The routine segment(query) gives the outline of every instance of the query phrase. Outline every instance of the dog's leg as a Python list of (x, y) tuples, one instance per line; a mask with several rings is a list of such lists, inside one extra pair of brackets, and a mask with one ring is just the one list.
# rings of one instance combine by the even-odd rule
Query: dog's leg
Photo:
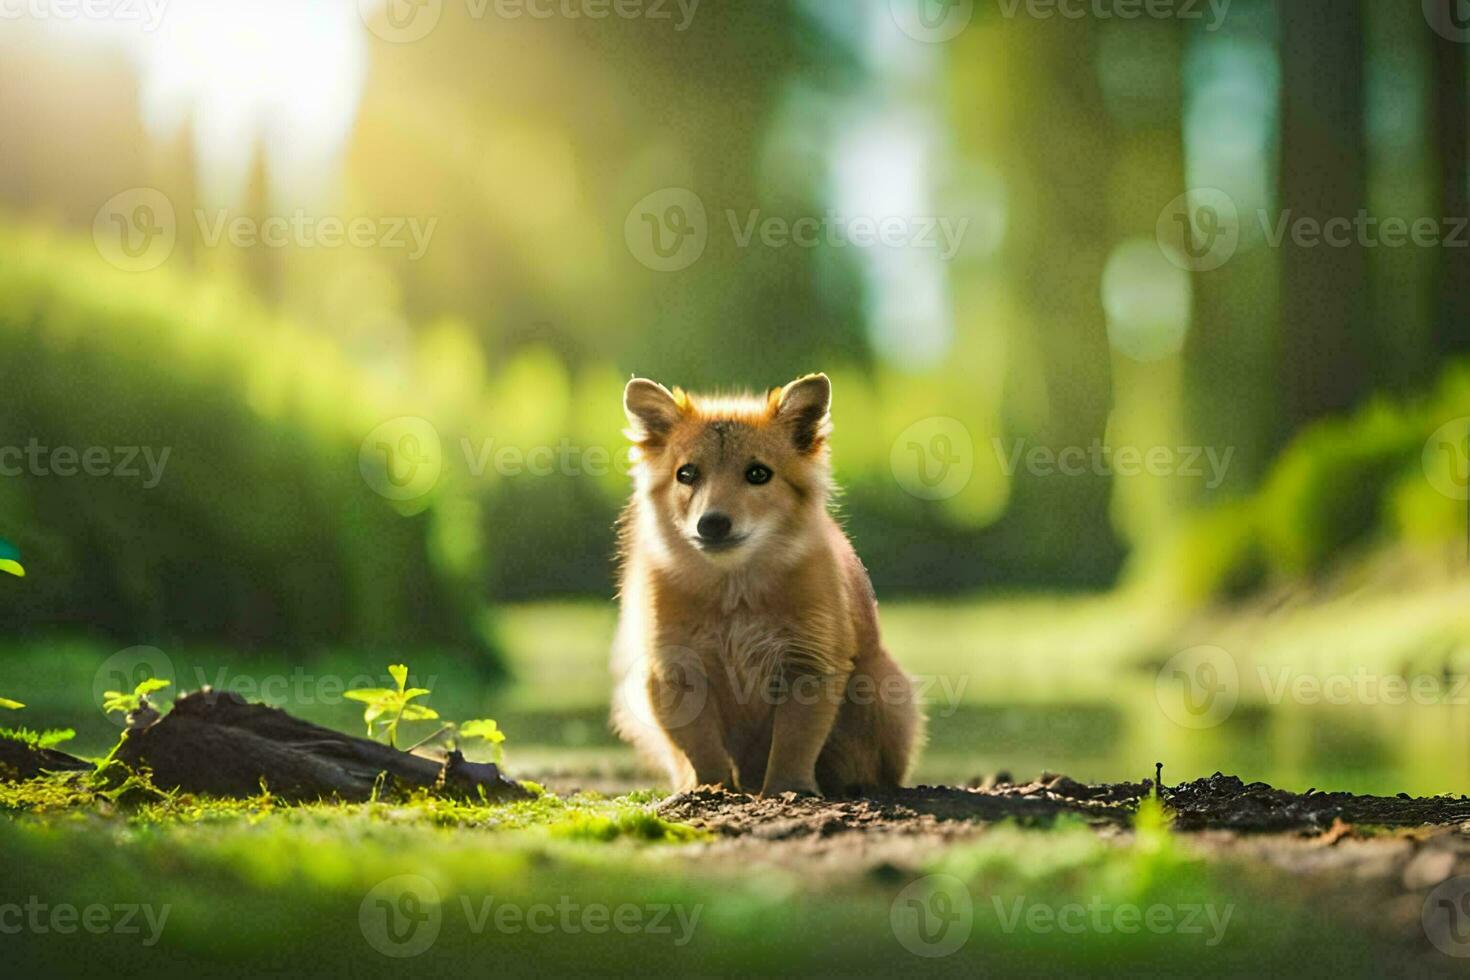
[(831, 732), (843, 698), (847, 679), (845, 674), (803, 674), (796, 678), (775, 711), (772, 744), (761, 795), (769, 796), (789, 791), (820, 795), (815, 773), (817, 760)]
[(675, 787), (682, 791), (707, 784), (733, 789), (735, 785), (731, 761), (723, 743), (721, 723), (717, 706), (707, 695), (707, 688), (696, 685), (693, 691), (688, 683), (676, 678), (662, 678), (655, 672), (649, 676), (649, 699), (654, 713), (671, 743), (686, 757), (693, 772), (693, 784)]

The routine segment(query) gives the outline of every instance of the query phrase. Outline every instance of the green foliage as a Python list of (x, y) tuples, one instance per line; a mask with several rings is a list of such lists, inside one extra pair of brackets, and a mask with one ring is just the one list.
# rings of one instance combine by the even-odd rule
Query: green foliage
[(129, 276), (102, 267), (89, 243), (64, 244), (45, 236), (0, 228), (0, 391), (6, 392), (6, 427), (20, 446), (106, 448), (114, 465), (137, 476), (48, 478), (28, 473), (0, 482), (0, 508), (33, 573), (7, 613), (22, 627), (81, 621), (116, 635), (147, 636), (164, 623), (181, 638), (255, 650), (269, 645), (299, 651), (342, 645), (410, 644), (448, 648), (485, 659), (489, 650), (473, 563), (442, 561), (430, 544), (443, 515), (438, 496), (427, 494), (407, 516), (368, 486), (358, 457), (367, 435), (385, 420), (412, 413), (399, 392), (361, 369), (316, 331), (263, 310), (235, 281), (209, 274)]
[(1271, 566), (1290, 576), (1318, 571), (1345, 548), (1386, 532), (1384, 503), (1392, 483), (1406, 476), (1423, 478), (1419, 468), (1423, 444), (1438, 425), (1414, 409), (1393, 406), (1379, 402), (1345, 420), (1324, 422), (1305, 431), (1277, 463), (1258, 496), (1257, 514), (1261, 539)]
[(76, 734), (74, 729), (50, 729), (38, 732), (25, 728), (14, 729), (0, 728), (0, 739), (7, 739), (20, 742), (37, 749), (49, 749), (74, 739)]
[(127, 714), (138, 710), (146, 701), (147, 695), (171, 685), (170, 681), (158, 678), (149, 678), (142, 681), (130, 692), (108, 691), (104, 693), (103, 710), (108, 713), (120, 713)]
[(374, 724), (381, 726), (388, 744), (396, 748), (399, 722), (437, 719), (439, 715), (434, 709), (412, 702), (431, 693), (429, 689), (407, 687), (408, 670), (405, 664), (394, 664), (387, 668), (396, 685), (395, 688), (358, 689), (345, 692), (345, 698), (365, 703), (364, 718), (369, 736), (374, 735)]
[(1262, 585), (1269, 569), (1252, 502), (1236, 502), (1197, 513), (1138, 553), (1129, 563), (1129, 581), (1154, 602), (1196, 605), (1216, 598), (1227, 599), (1248, 594)]
[(1254, 496), (1189, 518), (1178, 531), (1141, 554), (1131, 568), (1132, 582), (1156, 594), (1166, 590), (1174, 600), (1193, 603), (1236, 597), (1271, 579), (1290, 580), (1319, 573), (1352, 550), (1402, 541), (1447, 542), (1465, 535), (1463, 502), (1437, 490), (1430, 480), (1424, 448), (1445, 423), (1470, 416), (1470, 364), (1451, 367), (1430, 398), (1399, 402), (1376, 400), (1348, 417), (1323, 421), (1302, 431), (1281, 455)]
[(99, 765), (92, 779), (97, 798), (118, 807), (128, 810), (139, 810), (152, 807), (157, 814), (171, 814), (173, 807), (186, 795), (177, 790), (167, 790), (159, 787), (154, 783), (152, 770), (146, 767), (135, 769), (110, 757)]
[[(408, 687), (408, 669), (403, 663), (387, 667), (396, 687), (357, 689), (344, 692), (344, 697), (365, 704), (363, 717), (369, 738), (373, 736), (377, 725), (389, 745), (396, 748), (399, 723), (407, 721), (437, 720), (441, 717), (436, 710), (415, 702), (432, 693), (428, 688)], [(491, 747), (493, 762), (503, 763), (503, 744), (506, 737), (494, 719), (476, 719), (457, 724), (447, 723), (438, 732), (417, 744), (424, 744), (450, 732), (454, 732), (456, 740), (478, 739)]]
[(499, 727), (496, 721), (489, 719), (478, 719), (461, 723), (457, 728), (459, 738), (480, 739), (489, 744), (492, 750), (492, 758), (495, 763), (499, 764), (503, 762), (504, 756), (502, 745), (506, 737)]

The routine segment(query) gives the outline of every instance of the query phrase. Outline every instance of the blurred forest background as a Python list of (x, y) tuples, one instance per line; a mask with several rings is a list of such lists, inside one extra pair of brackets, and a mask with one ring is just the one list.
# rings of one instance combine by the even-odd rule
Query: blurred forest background
[[(1156, 606), (1203, 605), (1326, 571), (1346, 554), (1409, 543), (1463, 549), (1465, 468), (1449, 424), (1469, 416), (1470, 240), (1467, 217), (1467, 43), (1453, 5), (1386, 0), (1236, 0), (1163, 17), (1036, 16), (1015, 4), (799, 0), (642, 5), (643, 16), (513, 16), (492, 4), (171, 0), (158, 24), (30, 15), (0, 25), (0, 446), (169, 448), (161, 480), (25, 473), (0, 479), (0, 534), (22, 550), (29, 577), (0, 583), (0, 610), (12, 636), (86, 631), (115, 641), (297, 650), (410, 643), (489, 653), (497, 605), (536, 598), (611, 595), (614, 520), (628, 487), (619, 467), (622, 383), (634, 373), (693, 388), (767, 387), (817, 369), (835, 379), (835, 457), (847, 523), (885, 599), (1147, 587)], [(1274, 240), (1279, 220), (1351, 218), (1434, 219), (1437, 241), (1383, 246), (1379, 232), (1341, 247)], [(385, 239), (370, 245), (232, 243), (220, 220), (369, 219)], [(1141, 475), (1011, 465), (1012, 453), (1097, 446), (1169, 450), (1180, 465)], [(900, 220), (903, 244), (770, 244), (749, 222)], [(432, 450), (393, 426), (424, 419), (439, 439), (429, 488), (400, 494), (371, 471), (378, 448)], [(705, 211), (698, 257), (668, 269), (637, 234), (680, 231), (691, 195)], [(493, 462), (502, 448), (559, 452), (548, 474)], [(917, 240), (932, 219), (962, 232), (953, 250)], [(929, 464), (967, 476), (932, 493)]]

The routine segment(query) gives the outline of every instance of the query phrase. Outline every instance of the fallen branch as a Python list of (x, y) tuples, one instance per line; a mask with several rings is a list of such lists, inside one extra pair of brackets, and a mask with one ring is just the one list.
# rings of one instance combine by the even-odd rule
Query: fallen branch
[(235, 693), (204, 690), (181, 697), (166, 716), (146, 726), (126, 732), (112, 758), (134, 770), (149, 769), (156, 787), (228, 797), (258, 796), (265, 786), (273, 795), (294, 802), (327, 799), (361, 802), (372, 797), (382, 774), (406, 787), (418, 787), (461, 798), (503, 800), (529, 795), (521, 786), (503, 775), (497, 765), (467, 762), (458, 751), (439, 761), (308, 723), (269, 706), (249, 703)]
[(39, 747), (29, 742), (16, 738), (0, 737), (0, 777), (21, 780), (34, 778), (46, 772), (84, 771), (94, 769), (93, 764), (58, 751)]

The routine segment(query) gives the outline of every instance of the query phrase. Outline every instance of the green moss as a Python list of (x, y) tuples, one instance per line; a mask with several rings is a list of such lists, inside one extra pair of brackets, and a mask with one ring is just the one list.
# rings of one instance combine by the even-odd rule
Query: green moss
[(434, 797), (426, 791), (415, 791), (402, 800), (357, 804), (324, 803), (293, 806), (280, 802), (264, 786), (259, 796), (238, 801), (158, 789), (147, 772), (135, 773), (114, 765), (97, 774), (83, 773), (54, 774), (23, 782), (0, 782), (0, 811), (46, 820), (60, 817), (117, 820), (132, 826), (168, 827), (204, 823), (257, 822), (265, 816), (281, 816), (289, 821), (328, 820), (370, 826), (461, 828), (500, 832), (531, 832), (557, 840), (604, 843), (622, 839), (656, 843), (677, 843), (703, 839), (706, 835), (688, 826), (665, 821), (645, 808), (649, 792), (609, 800), (596, 794), (579, 794), (564, 798), (543, 789), (532, 799), (501, 803), (471, 803)]
[(623, 838), (659, 843), (675, 843), (706, 839), (708, 835), (688, 826), (667, 822), (647, 810), (631, 808), (622, 810), (612, 815), (589, 813), (574, 814), (550, 826), (547, 831), (555, 838), (582, 841), (609, 842)]
[(0, 780), (0, 812), (21, 815), (36, 815), (60, 812), (78, 813), (97, 805), (99, 798), (89, 773), (66, 773), (49, 775), (18, 782)]
[(642, 805), (658, 803), (667, 798), (669, 794), (664, 791), (652, 789), (640, 789), (629, 793), (622, 798), (626, 803)]

